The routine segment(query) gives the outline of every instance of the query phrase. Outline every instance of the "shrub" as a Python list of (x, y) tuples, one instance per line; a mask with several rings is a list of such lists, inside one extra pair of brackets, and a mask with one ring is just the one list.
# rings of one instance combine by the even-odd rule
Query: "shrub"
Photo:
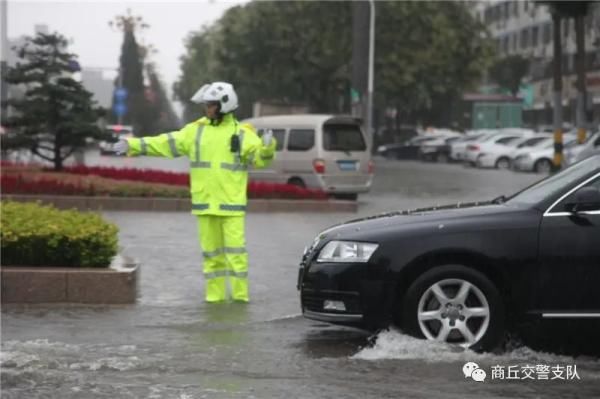
[(4, 201), (1, 204), (0, 238), (1, 242), (1, 264), (19, 266), (54, 266), (77, 267), (108, 267), (117, 252), (118, 236), (118, 230), (117, 226), (102, 219), (99, 214), (71, 210), (66, 212), (49, 206), (45, 206), (35, 203), (19, 203)]

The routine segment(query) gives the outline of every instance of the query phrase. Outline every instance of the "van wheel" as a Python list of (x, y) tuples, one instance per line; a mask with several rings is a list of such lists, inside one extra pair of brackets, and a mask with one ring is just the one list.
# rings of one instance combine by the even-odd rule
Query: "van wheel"
[(429, 270), (416, 279), (408, 289), (402, 303), (402, 328), (408, 333), (417, 337), (460, 345), (478, 351), (489, 351), (495, 349), (501, 342), (504, 336), (505, 314), (504, 304), (497, 288), (483, 273), (461, 265), (446, 265)]
[(306, 186), (304, 182), (301, 178), (293, 177), (295, 178), (290, 178), (287, 183), (288, 184), (302, 188), (306, 188)]

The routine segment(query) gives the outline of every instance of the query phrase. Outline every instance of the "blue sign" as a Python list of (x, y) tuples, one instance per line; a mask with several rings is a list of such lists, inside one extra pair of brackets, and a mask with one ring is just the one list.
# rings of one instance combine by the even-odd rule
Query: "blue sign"
[(128, 94), (128, 92), (126, 88), (122, 87), (115, 89), (114, 96), (117, 101), (122, 101), (126, 99)]
[(113, 106), (113, 111), (116, 116), (121, 116), (125, 115), (127, 111), (127, 107), (126, 104), (117, 102)]

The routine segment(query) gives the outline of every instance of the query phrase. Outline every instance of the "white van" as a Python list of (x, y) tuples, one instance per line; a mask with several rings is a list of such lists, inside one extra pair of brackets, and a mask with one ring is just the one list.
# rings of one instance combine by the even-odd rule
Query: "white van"
[(271, 129), (277, 141), (277, 151), (275, 160), (269, 168), (252, 170), (249, 175), (252, 180), (279, 183), (285, 183), (313, 189), (320, 189), (339, 198), (356, 199), (358, 194), (369, 192), (373, 178), (373, 165), (368, 141), (361, 129), (360, 122), (349, 116), (322, 115), (316, 114), (301, 114), (258, 117), (244, 120), (255, 127), (261, 136), (267, 129)]

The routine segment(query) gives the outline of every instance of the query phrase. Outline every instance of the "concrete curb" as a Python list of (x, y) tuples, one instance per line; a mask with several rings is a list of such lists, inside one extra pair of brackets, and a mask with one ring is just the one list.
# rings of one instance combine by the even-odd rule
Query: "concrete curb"
[(92, 304), (130, 304), (136, 302), (139, 265), (130, 259), (117, 256), (109, 268), (40, 267), (0, 266), (1, 282), (1, 299), (3, 304), (14, 303), (69, 303)]
[[(189, 198), (155, 198), (133, 197), (102, 197), (31, 195), (2, 195), (2, 199), (19, 202), (30, 202), (39, 201), (44, 204), (51, 204), (60, 209), (96, 210), (117, 211), (180, 211), (191, 212), (191, 204)], [(247, 211), (252, 212), (358, 212), (358, 201), (331, 200), (298, 200), (276, 199), (249, 199)]]

